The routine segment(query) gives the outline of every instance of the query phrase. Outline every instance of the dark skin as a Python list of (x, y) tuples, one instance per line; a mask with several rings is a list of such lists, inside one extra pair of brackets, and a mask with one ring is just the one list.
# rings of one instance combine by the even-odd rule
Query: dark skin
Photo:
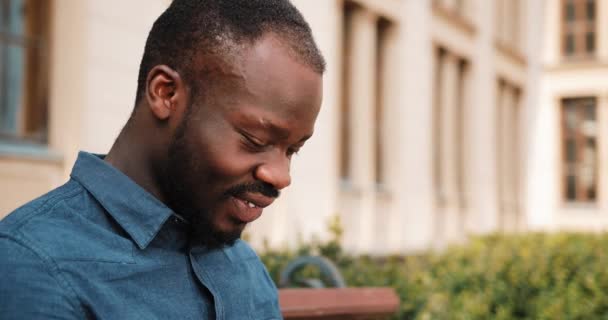
[(130, 125), (125, 128), (108, 154), (106, 160), (194, 225), (193, 237), (203, 245), (216, 246), (230, 244), (239, 237), (246, 224), (258, 218), (262, 213), (263, 208), (271, 204), (278, 195), (278, 191), (291, 184), (289, 168), (292, 157), (312, 135), (322, 99), (322, 76), (297, 60), (279, 37), (273, 34), (267, 34), (259, 40), (238, 50), (229, 61), (212, 61), (208, 58), (198, 56), (199, 75), (210, 79), (204, 87), (192, 87), (179, 73), (164, 65), (155, 66), (148, 74), (145, 99), (141, 99)]

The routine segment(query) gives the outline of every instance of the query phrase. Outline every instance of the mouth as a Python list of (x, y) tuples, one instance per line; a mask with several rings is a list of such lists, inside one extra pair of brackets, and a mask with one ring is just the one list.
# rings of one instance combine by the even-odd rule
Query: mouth
[(234, 212), (233, 217), (241, 223), (248, 223), (253, 221), (257, 219), (262, 215), (263, 209), (271, 204), (275, 200), (262, 195), (252, 194), (244, 194), (237, 196), (231, 196), (231, 199), (237, 209)]

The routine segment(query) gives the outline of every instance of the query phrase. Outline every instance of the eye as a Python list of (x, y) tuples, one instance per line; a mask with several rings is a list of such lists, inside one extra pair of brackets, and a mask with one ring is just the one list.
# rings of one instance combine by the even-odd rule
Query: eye
[(248, 134), (244, 133), (242, 133), (243, 141), (246, 147), (255, 152), (259, 152), (264, 150), (269, 145), (263, 142), (259, 139)]
[(290, 157), (295, 154), (296, 156), (300, 150), (300, 148), (298, 147), (292, 147), (294, 148), (289, 148), (287, 151), (287, 156)]

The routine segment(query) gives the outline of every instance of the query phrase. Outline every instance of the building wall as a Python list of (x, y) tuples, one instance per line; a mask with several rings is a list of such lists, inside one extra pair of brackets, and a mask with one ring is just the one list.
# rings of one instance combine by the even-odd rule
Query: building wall
[(66, 181), (79, 150), (102, 153), (108, 150), (132, 110), (135, 94), (138, 67), (148, 30), (155, 19), (170, 1), (166, 0), (110, 1), (88, 1), (51, 0), (51, 31), (49, 136), (48, 146), (39, 146), (12, 144), (0, 144), (0, 191), (7, 196), (0, 199), (0, 216), (4, 216), (17, 207)]
[[(608, 225), (608, 217), (605, 213), (608, 208), (608, 183), (605, 164), (608, 159), (608, 90), (606, 86), (608, 79), (608, 38), (605, 32), (608, 22), (608, 1), (596, 1), (596, 47), (595, 58), (581, 61), (568, 60), (562, 56), (562, 25), (561, 18), (563, 14), (560, 1), (544, 1), (544, 8), (547, 18), (543, 24), (544, 34), (542, 53), (542, 76), (540, 84), (538, 104), (534, 104), (531, 119), (532, 125), (535, 129), (530, 135), (530, 172), (529, 187), (530, 227), (536, 229), (545, 229), (604, 230)], [(588, 204), (568, 203), (564, 198), (563, 193), (564, 183), (561, 175), (563, 171), (561, 160), (563, 153), (561, 135), (561, 98), (592, 96), (597, 99), (597, 121), (599, 133), (598, 144), (599, 181), (597, 202)]]
[[(540, 50), (543, 4), (542, 0), (518, 1), (519, 6), (508, 7), (511, 1), (352, 0), (347, 5), (355, 8), (349, 41), (345, 41), (345, 3), (341, 0), (292, 0), (309, 22), (328, 65), (324, 81), (324, 99), (313, 137), (292, 163), (293, 185), (246, 231), (253, 244), (260, 248), (265, 240), (272, 246), (291, 245), (314, 236), (327, 238), (327, 222), (337, 214), (345, 227), (344, 239), (347, 250), (379, 253), (417, 251), (465, 240), (468, 235), (498, 231), (525, 230), (528, 226), (542, 228), (553, 224), (553, 217), (541, 215), (553, 206), (551, 186), (555, 178), (547, 172), (544, 156), (554, 151), (548, 142), (554, 129), (549, 119), (555, 116), (543, 102), (549, 89), (540, 85)], [(10, 196), (0, 199), (0, 215), (66, 180), (79, 150), (103, 153), (107, 151), (131, 112), (135, 95), (137, 72), (148, 29), (170, 0), (98, 1), (53, 0), (50, 136), (49, 148), (26, 148), (22, 146), (0, 146), (0, 191)], [(498, 136), (518, 134), (521, 142), (513, 147), (522, 164), (498, 169)], [(341, 126), (345, 116), (351, 122), (351, 149), (352, 179), (341, 179)], [(522, 27), (519, 33), (509, 33), (510, 24), (497, 26), (496, 14), (504, 7), (517, 11)], [(498, 113), (497, 105), (511, 105), (520, 110), (509, 132), (497, 132), (497, 123), (504, 120)], [(497, 98), (499, 80), (521, 91), (520, 104), (507, 99), (502, 102)], [(372, 121), (377, 102), (378, 95), (382, 97), (382, 120)], [(378, 18), (391, 27), (379, 37), (375, 29)], [(341, 112), (346, 94), (352, 102), (349, 115)], [(379, 132), (382, 144), (381, 157), (377, 156), (377, 142), (371, 132)], [(375, 169), (380, 161), (384, 175), (379, 183), (375, 176)], [(359, 49), (346, 56), (344, 52), (345, 42)], [(438, 61), (436, 51), (441, 50), (450, 59)], [(437, 71), (450, 76), (437, 83)], [(382, 80), (382, 87), (374, 92), (375, 80)], [(510, 172), (520, 179), (503, 181)], [(377, 42), (384, 44), (382, 51), (375, 51)], [(437, 102), (445, 112), (435, 113)], [(344, 78), (345, 65), (352, 76)], [(467, 66), (458, 72), (461, 62)], [(559, 81), (549, 87), (559, 87)]]
[[(541, 41), (542, 1), (520, 1), (518, 7), (507, 1), (465, 1), (460, 17), (445, 9), (455, 5), (454, 1), (381, 1), (351, 1), (360, 12), (354, 40), (358, 42), (358, 52), (350, 56), (343, 55), (335, 45), (341, 43), (344, 10), (342, 1), (295, 1), (310, 22), (321, 47), (328, 57), (329, 68), (325, 82), (325, 102), (317, 126), (328, 129), (329, 135), (319, 132), (305, 148), (294, 169), (294, 186), (271, 214), (266, 213), (250, 230), (255, 244), (272, 233), (272, 245), (291, 243), (300, 236), (305, 239), (313, 235), (326, 236), (325, 224), (331, 215), (338, 214), (345, 228), (344, 241), (348, 250), (380, 253), (424, 250), (431, 247), (442, 248), (449, 243), (463, 241), (468, 235), (491, 232), (525, 230), (531, 220), (525, 191), (530, 181), (527, 153), (530, 148), (526, 134), (535, 130), (530, 111), (538, 98), (540, 67), (539, 45)], [(391, 49), (396, 58), (389, 58), (394, 73), (389, 84), (387, 98), (390, 102), (389, 115), (384, 124), (384, 141), (389, 147), (385, 156), (389, 177), (382, 187), (373, 183), (374, 145), (369, 139), (375, 124), (358, 112), (370, 117), (369, 110), (374, 107), (369, 95), (378, 94), (371, 91), (373, 52), (364, 48), (377, 39), (369, 35), (369, 19), (389, 19), (395, 27)], [(434, 129), (433, 103), (443, 90), (435, 87), (434, 75), (437, 65), (433, 57), (436, 47), (441, 47), (452, 56), (468, 63), (461, 125), (463, 137), (459, 149), (448, 145), (438, 159), (434, 152), (438, 131)], [(513, 136), (520, 136), (510, 155), (506, 173), (498, 170), (498, 121), (505, 121), (497, 112), (499, 79), (520, 91), (519, 104), (505, 107), (518, 109), (504, 135), (507, 141)], [(355, 172), (349, 182), (340, 178), (340, 117), (348, 117), (358, 131), (352, 135), (357, 145), (350, 150)], [(340, 69), (349, 59), (354, 61), (350, 76), (355, 79), (350, 114), (341, 113), (341, 87), (349, 82), (342, 78)], [(434, 177), (436, 162), (443, 166), (452, 185), (448, 186), (447, 196), (441, 195)], [(517, 12), (518, 18), (509, 26), (509, 16), (500, 20), (507, 25), (497, 26), (497, 15), (504, 10)], [(452, 116), (442, 113), (440, 125), (455, 126)], [(505, 197), (498, 188), (503, 183), (513, 195)], [(445, 90), (454, 89), (458, 84), (454, 81), (443, 85)], [(462, 169), (454, 168), (455, 157), (461, 157)], [(514, 35), (509, 29), (517, 26), (521, 29)], [(327, 176), (315, 174), (322, 168)], [(518, 178), (503, 182), (505, 176)], [(443, 139), (452, 139), (448, 133)]]

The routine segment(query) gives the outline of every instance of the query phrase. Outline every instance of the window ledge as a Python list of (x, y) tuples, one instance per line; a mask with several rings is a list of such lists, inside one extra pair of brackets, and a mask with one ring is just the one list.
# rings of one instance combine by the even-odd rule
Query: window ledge
[(561, 60), (557, 63), (545, 66), (545, 71), (558, 71), (577, 70), (585, 69), (594, 70), (600, 68), (608, 68), (608, 60), (592, 59), (587, 59), (585, 60)]
[(20, 160), (41, 161), (61, 164), (64, 160), (62, 155), (55, 151), (49, 149), (47, 145), (43, 145), (24, 142), (22, 143), (0, 141), (0, 159), (13, 159)]
[(386, 201), (390, 201), (392, 198), (392, 193), (390, 189), (386, 184), (378, 183), (377, 182), (375, 190), (376, 192), (376, 197), (380, 200)]
[(597, 55), (593, 54), (588, 54), (584, 55), (561, 55), (560, 58), (560, 62), (565, 64), (572, 63), (576, 64), (577, 63), (588, 63), (600, 60)]
[(367, 188), (362, 186), (356, 185), (350, 180), (341, 179), (340, 184), (340, 189), (342, 193), (351, 196), (355, 197), (359, 197), (365, 194), (374, 193), (377, 198), (384, 201), (388, 201), (392, 199), (392, 193), (390, 189), (385, 184), (377, 183), (370, 187)]
[(355, 185), (351, 180), (342, 178), (339, 183), (339, 188), (342, 193), (347, 194), (353, 196), (359, 196), (363, 193), (363, 189), (360, 187)]
[(459, 30), (464, 33), (472, 37), (476, 34), (476, 29), (472, 22), (466, 17), (459, 13), (449, 9), (442, 5), (438, 3), (433, 3), (433, 13), (445, 21), (449, 24), (454, 28)]
[(597, 203), (587, 203), (567, 202), (563, 202), (561, 207), (563, 210), (590, 213), (594, 213), (599, 212), (599, 207)]
[(520, 65), (525, 66), (527, 65), (527, 61), (524, 55), (517, 47), (503, 42), (498, 40), (496, 40), (494, 44), (496, 50), (503, 55), (507, 57), (511, 60)]

